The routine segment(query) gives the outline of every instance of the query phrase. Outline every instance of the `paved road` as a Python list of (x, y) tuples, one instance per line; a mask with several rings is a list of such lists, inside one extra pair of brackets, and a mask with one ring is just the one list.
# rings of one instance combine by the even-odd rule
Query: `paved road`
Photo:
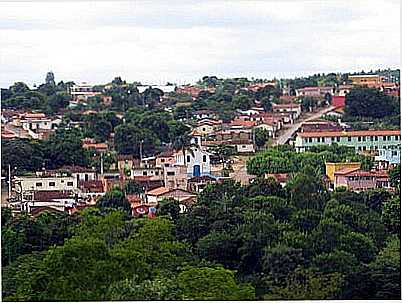
[(301, 125), (304, 122), (320, 118), (322, 115), (333, 110), (335, 107), (331, 106), (323, 109), (315, 113), (307, 114), (302, 117), (301, 120), (291, 126), (283, 131), (276, 139), (276, 141), (273, 145), (282, 145), (286, 143), (288, 141)]

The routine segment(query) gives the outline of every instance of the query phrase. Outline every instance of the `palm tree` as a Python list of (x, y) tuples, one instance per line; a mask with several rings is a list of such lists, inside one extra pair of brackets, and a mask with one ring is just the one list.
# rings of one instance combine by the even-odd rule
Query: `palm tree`
[(188, 134), (190, 133), (185, 133), (181, 135), (176, 137), (173, 142), (173, 146), (174, 148), (182, 151), (184, 159), (184, 165), (186, 165), (186, 150), (188, 149), (192, 155), (194, 155), (193, 151), (190, 148), (196, 145), (191, 142), (191, 136)]

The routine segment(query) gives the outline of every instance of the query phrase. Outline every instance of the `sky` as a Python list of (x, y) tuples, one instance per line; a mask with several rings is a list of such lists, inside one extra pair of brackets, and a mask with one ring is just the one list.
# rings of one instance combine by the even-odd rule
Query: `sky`
[(61, 80), (96, 84), (107, 83), (117, 76), (129, 82), (139, 81), (146, 84), (164, 84), (169, 81), (177, 84), (192, 83), (206, 75), (222, 77), (279, 78), (300, 76), (318, 73), (358, 71), (382, 68), (400, 68), (400, 4), (399, 0), (365, 1), (354, 0), (240, 1), (170, 1), (108, 1), (0, 2), (0, 87), (7, 87), (18, 81), (26, 82), (29, 86), (43, 84), (47, 71), (54, 71), (56, 82)]

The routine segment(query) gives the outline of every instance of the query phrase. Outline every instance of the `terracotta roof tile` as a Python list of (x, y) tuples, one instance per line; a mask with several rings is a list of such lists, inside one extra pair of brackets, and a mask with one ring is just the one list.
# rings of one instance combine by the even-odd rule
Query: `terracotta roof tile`
[(147, 195), (153, 195), (158, 196), (169, 192), (171, 190), (165, 187), (159, 187), (157, 188), (156, 188), (152, 190), (147, 192)]
[(299, 132), (297, 135), (301, 137), (345, 137), (352, 136), (350, 137), (365, 136), (383, 136), (396, 135), (400, 135), (400, 130), (366, 130), (362, 131), (345, 131), (313, 132)]

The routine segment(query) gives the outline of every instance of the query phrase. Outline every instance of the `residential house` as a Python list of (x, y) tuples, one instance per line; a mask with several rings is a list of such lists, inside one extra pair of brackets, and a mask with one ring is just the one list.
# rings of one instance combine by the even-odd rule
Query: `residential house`
[(213, 133), (219, 128), (221, 127), (222, 123), (223, 122), (218, 120), (212, 119), (202, 119), (202, 120), (197, 122), (197, 126), (193, 129), (195, 130), (200, 134), (203, 136), (212, 134)]
[(207, 147), (211, 147), (221, 145), (233, 146), (235, 149), (237, 153), (248, 154), (256, 153), (255, 152), (255, 145), (252, 140), (242, 139), (232, 139), (228, 140), (209, 140), (203, 141), (203, 146)]
[(400, 96), (400, 88), (398, 83), (388, 82), (383, 82), (382, 84), (381, 82), (380, 90), (383, 92), (388, 95), (396, 96)]
[(167, 150), (163, 152), (162, 152), (156, 156), (156, 164), (154, 164), (158, 167), (162, 167), (166, 164), (175, 164), (175, 155), (174, 157), (175, 151), (173, 150)]
[(70, 95), (72, 96), (72, 100), (75, 101), (86, 101), (90, 98), (100, 95), (102, 94), (99, 92), (94, 91), (93, 86), (85, 82), (83, 82), (83, 83), (75, 85), (73, 85), (70, 89)]
[(307, 121), (302, 123), (300, 128), (299, 131), (302, 132), (321, 132), (326, 131), (324, 132), (333, 131), (343, 131), (344, 127), (336, 122), (324, 120), (315, 120), (311, 121)]
[(86, 138), (82, 139), (82, 147), (85, 149), (89, 150), (93, 150), (100, 153), (108, 151), (108, 147), (107, 143), (94, 143), (97, 142), (93, 139), (89, 138)]
[(196, 194), (187, 191), (182, 189), (171, 189), (164, 187), (159, 187), (147, 192), (146, 193), (146, 203), (152, 205), (156, 205), (161, 201), (164, 199), (173, 199), (179, 202), (180, 203), (186, 203), (184, 204), (192, 203), (194, 202), (196, 198)]
[(301, 152), (308, 150), (311, 146), (322, 145), (329, 145), (333, 143), (348, 146), (355, 148), (356, 152), (369, 151), (373, 151), (381, 149), (400, 149), (400, 130), (368, 130), (364, 131), (334, 131), (312, 132), (298, 132), (296, 138), (295, 143), (296, 151)]
[(140, 162), (140, 160), (131, 155), (118, 155), (117, 158), (117, 165), (119, 172), (123, 172), (126, 171), (131, 170), (133, 166), (139, 166)]
[(299, 118), (302, 112), (300, 104), (290, 103), (288, 104), (274, 104), (272, 105), (272, 109), (274, 113), (291, 113), (292, 115), (292, 119), (295, 120)]
[(215, 119), (217, 118), (217, 114), (214, 112), (210, 110), (205, 109), (201, 109), (194, 112), (193, 113), (193, 117), (199, 120), (204, 119)]
[(325, 165), (326, 177), (327, 175), (330, 184), (330, 188), (333, 188), (333, 186), (335, 179), (335, 173), (338, 171), (345, 169), (360, 169), (361, 167), (361, 163), (359, 162), (339, 162), (341, 163), (326, 162)]
[(257, 83), (251, 84), (245, 88), (246, 90), (256, 92), (260, 89), (264, 88), (268, 86), (271, 87), (275, 87), (276, 85), (276, 83), (274, 82), (268, 82), (264, 83)]
[(193, 177), (187, 180), (187, 190), (191, 192), (199, 193), (203, 191), (205, 187), (209, 184), (213, 184), (217, 182), (218, 180), (217, 178), (210, 176), (196, 176), (198, 177)]
[(175, 164), (165, 163), (163, 166), (163, 170), (164, 186), (170, 189), (177, 188), (183, 189), (187, 189), (188, 174), (187, 173), (187, 166), (174, 163)]
[(315, 87), (306, 87), (298, 89), (296, 89), (296, 96), (299, 97), (303, 96), (316, 97), (324, 97), (328, 94), (332, 96), (334, 91), (333, 87), (327, 86), (329, 87), (322, 87), (319, 86)]
[(6, 129), (4, 125), (1, 125), (1, 139), (4, 140), (10, 140), (18, 138), (18, 137), (14, 132), (10, 131), (7, 129)]
[(236, 112), (237, 112), (242, 115), (249, 115), (247, 116), (257, 115), (261, 113), (261, 111), (259, 110), (254, 109), (244, 110), (237, 109)]
[(344, 97), (350, 92), (353, 87), (353, 85), (340, 85), (335, 87), (335, 92), (333, 97), (336, 96), (340, 97)]
[(352, 168), (344, 168), (334, 173), (334, 188), (340, 187), (342, 186), (347, 188), (350, 190), (358, 192), (378, 188), (382, 188), (391, 189), (390, 185), (389, 178), (387, 173), (382, 171), (364, 171), (360, 169)]
[(33, 176), (16, 176), (14, 182), (15, 180), (16, 190), (17, 192), (36, 191), (75, 191), (78, 187), (77, 179), (69, 174), (67, 173), (41, 172), (38, 172)]

